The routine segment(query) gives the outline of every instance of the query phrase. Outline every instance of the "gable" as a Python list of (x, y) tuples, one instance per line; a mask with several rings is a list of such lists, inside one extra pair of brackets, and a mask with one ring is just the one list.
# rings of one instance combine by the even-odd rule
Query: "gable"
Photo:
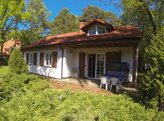
[(87, 32), (88, 32), (88, 29), (89, 31), (92, 27), (96, 26), (100, 26), (104, 28), (108, 31), (109, 31), (109, 32), (114, 30), (114, 27), (109, 23), (96, 19), (93, 20), (81, 28), (82, 31)]

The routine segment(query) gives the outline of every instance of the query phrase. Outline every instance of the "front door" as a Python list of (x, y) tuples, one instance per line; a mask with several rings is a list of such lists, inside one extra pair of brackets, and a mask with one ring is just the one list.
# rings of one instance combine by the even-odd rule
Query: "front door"
[(88, 77), (93, 78), (97, 78), (101, 77), (104, 73), (105, 61), (104, 62), (105, 58), (105, 55), (103, 54), (89, 54), (88, 57)]

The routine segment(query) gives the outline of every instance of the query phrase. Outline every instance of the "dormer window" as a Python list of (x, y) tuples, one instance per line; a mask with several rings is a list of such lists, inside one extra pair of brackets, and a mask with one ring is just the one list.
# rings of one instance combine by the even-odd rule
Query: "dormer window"
[(90, 35), (96, 35), (96, 26), (92, 28), (88, 31), (89, 36)]
[(99, 26), (96, 26), (92, 27), (92, 28), (88, 30), (88, 35), (93, 35), (106, 34), (106, 28)]
[(98, 33), (99, 34), (105, 34), (106, 33), (106, 29), (102, 27), (98, 26), (97, 25)]

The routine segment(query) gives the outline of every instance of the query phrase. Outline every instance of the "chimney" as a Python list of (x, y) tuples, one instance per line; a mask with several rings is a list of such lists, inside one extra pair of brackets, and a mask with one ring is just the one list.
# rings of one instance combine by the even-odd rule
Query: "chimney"
[(80, 20), (79, 25), (79, 30), (80, 28), (79, 32), (84, 32), (80, 29), (84, 26), (85, 26), (85, 22), (87, 21), (83, 20)]

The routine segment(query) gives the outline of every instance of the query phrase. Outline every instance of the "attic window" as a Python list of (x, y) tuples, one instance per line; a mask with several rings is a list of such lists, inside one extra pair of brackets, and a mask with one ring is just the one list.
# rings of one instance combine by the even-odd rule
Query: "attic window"
[(89, 28), (88, 35), (94, 35), (105, 34), (106, 33), (106, 29), (103, 27), (99, 26), (96, 26), (92, 27), (90, 30)]

